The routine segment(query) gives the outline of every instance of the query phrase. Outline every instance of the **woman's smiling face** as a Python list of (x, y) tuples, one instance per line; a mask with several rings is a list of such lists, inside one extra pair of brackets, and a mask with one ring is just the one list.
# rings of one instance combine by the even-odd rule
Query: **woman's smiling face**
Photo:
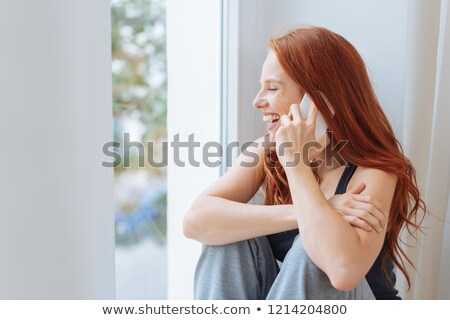
[(253, 102), (253, 106), (262, 111), (263, 115), (263, 121), (268, 121), (267, 129), (270, 133), (271, 138), (273, 138), (280, 122), (276, 120), (284, 114), (288, 114), (290, 110), (290, 106), (295, 103), (299, 104), (303, 94), (300, 88), (285, 72), (282, 68), (273, 50), (269, 50), (268, 54), (263, 64), (260, 82), (261, 84), (261, 89), (258, 93)]

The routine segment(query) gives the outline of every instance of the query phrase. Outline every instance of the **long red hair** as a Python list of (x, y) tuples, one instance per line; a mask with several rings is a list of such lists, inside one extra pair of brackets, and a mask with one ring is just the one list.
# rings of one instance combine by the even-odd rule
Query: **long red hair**
[[(414, 266), (400, 246), (400, 232), (405, 225), (412, 235), (419, 229), (424, 216), (419, 219), (419, 208), (424, 214), (427, 210), (418, 190), (415, 170), (409, 159), (405, 156), (390, 124), (380, 105), (370, 81), (365, 64), (355, 48), (343, 37), (327, 29), (318, 27), (298, 27), (280, 36), (274, 36), (269, 39), (268, 45), (275, 53), (283, 69), (298, 85), (301, 90), (308, 93), (327, 122), (331, 143), (342, 140), (348, 141), (345, 147), (339, 151), (344, 160), (358, 166), (376, 168), (396, 175), (398, 179), (390, 211), (385, 242), (381, 254), (383, 274), (387, 280), (387, 259), (391, 259), (406, 277), (409, 288), (411, 284), (404, 259)], [(265, 205), (292, 204), (287, 178), (282, 166), (279, 162), (274, 148), (267, 148), (259, 174), (264, 177)], [(324, 97), (328, 100), (335, 112), (333, 116)], [(315, 178), (320, 182), (317, 173)]]

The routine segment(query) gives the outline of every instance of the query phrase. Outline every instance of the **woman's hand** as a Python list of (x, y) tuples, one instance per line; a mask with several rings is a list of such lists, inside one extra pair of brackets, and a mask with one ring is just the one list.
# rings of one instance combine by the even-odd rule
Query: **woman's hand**
[[(277, 157), (284, 168), (303, 166), (309, 167), (308, 151), (309, 147), (314, 147), (316, 143), (315, 136), (315, 124), (318, 112), (317, 108), (313, 102), (306, 120), (302, 118), (301, 112), (298, 104), (292, 104), (288, 115), (283, 115), (280, 119), (282, 125), (277, 131), (275, 136)], [(386, 224), (385, 217), (388, 216), (380, 210), (381, 206), (380, 202), (367, 195), (358, 194), (364, 190), (365, 186), (362, 182), (361, 184), (341, 195), (334, 195), (328, 199), (329, 204), (338, 212), (342, 215), (344, 219), (352, 225), (369, 231), (374, 229), (379, 233)]]
[(302, 117), (299, 104), (292, 104), (288, 115), (285, 114), (280, 117), (281, 126), (277, 130), (275, 135), (276, 149), (277, 155), (281, 165), (285, 168), (303, 166), (309, 166), (308, 152), (310, 147), (317, 147), (318, 143), (315, 139), (315, 127), (318, 111), (314, 103), (312, 103), (307, 119), (305, 121)]
[(386, 215), (379, 209), (381, 206), (379, 202), (367, 195), (362, 195), (358, 194), (366, 187), (362, 182), (357, 186), (349, 190), (345, 193), (340, 195), (334, 195), (328, 199), (329, 204), (337, 211), (342, 214), (344, 219), (352, 225), (369, 231), (375, 229), (378, 233), (385, 227), (386, 223), (385, 219)]

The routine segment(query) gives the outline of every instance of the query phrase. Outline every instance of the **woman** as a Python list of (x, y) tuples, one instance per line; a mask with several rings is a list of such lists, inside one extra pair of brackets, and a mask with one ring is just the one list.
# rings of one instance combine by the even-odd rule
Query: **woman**
[[(426, 213), (426, 207), (419, 194), (414, 168), (405, 155), (375, 95), (362, 59), (353, 46), (341, 36), (324, 28), (312, 27), (301, 27), (269, 40), (268, 54), (262, 68), (261, 81), (262, 86), (253, 103), (272, 122), (267, 126), (271, 140), (276, 145), (269, 147), (262, 145), (263, 137), (241, 154), (231, 169), (211, 185), (197, 198), (184, 218), (184, 232), (187, 237), (198, 240), (204, 244), (195, 274), (194, 299), (399, 299), (395, 285), (394, 266), (398, 267), (410, 283), (404, 260), (410, 262), (400, 247), (399, 233), (403, 226), (418, 228), (417, 214), (420, 207)], [(328, 126), (327, 134), (319, 139), (320, 147), (307, 153), (303, 151), (304, 146), (315, 142), (314, 130), (318, 111), (322, 114)], [(314, 103), (305, 121), (297, 104), (307, 93)], [(247, 204), (260, 187), (265, 191), (265, 201), (263, 206)], [(255, 166), (243, 165), (252, 161), (251, 153), (259, 155), (262, 160)], [(343, 141), (348, 141), (336, 154), (335, 145)], [(282, 261), (281, 270), (275, 259)], [(279, 147), (291, 143), (291, 148)]]

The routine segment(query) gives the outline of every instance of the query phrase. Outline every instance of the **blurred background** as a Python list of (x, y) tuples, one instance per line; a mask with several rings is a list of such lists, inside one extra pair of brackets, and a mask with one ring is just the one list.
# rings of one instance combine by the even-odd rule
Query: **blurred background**
[[(141, 154), (137, 148), (130, 148), (129, 159), (129, 166), (125, 167), (124, 161), (117, 163), (114, 170), (115, 225), (116, 261), (116, 298), (121, 299), (166, 299), (167, 293), (167, 226), (167, 167), (156, 168), (149, 165), (147, 155), (151, 154), (155, 161), (162, 162), (161, 141), (167, 141), (167, 82), (166, 59), (166, 27), (165, 0), (113, 0), (111, 4), (113, 97), (114, 141), (120, 143), (121, 147), (114, 150), (124, 159), (124, 133), (129, 134), (129, 141), (142, 143), (145, 151)], [(153, 149), (149, 151), (147, 142), (153, 142)]]

